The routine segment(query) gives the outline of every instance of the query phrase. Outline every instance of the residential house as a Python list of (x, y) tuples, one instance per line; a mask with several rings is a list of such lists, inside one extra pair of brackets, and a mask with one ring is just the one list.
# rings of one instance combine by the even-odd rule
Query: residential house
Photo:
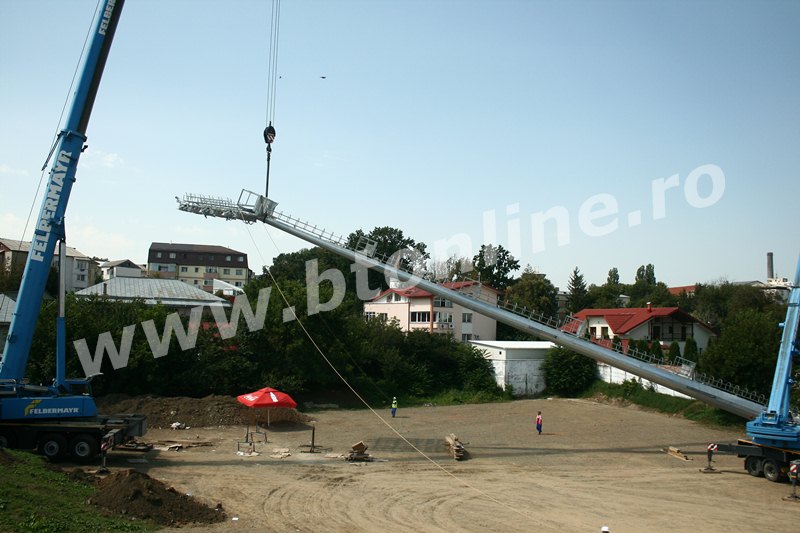
[[(66, 292), (73, 292), (83, 289), (93, 284), (99, 273), (99, 267), (95, 261), (74, 248), (67, 246), (66, 277)], [(13, 271), (18, 269), (22, 271), (26, 262), (31, 243), (26, 241), (21, 241), (10, 239), (0, 238), (0, 263), (6, 270)], [(52, 265), (57, 268), (59, 259), (57, 252), (53, 259)]]
[(16, 305), (16, 294), (6, 293), (8, 294), (0, 294), (0, 354), (4, 353), (3, 352), (11, 321)]
[(102, 277), (103, 281), (118, 277), (139, 278), (144, 276), (145, 272), (141, 266), (125, 258), (124, 260), (108, 261), (101, 264), (100, 269), (102, 273)]
[(670, 294), (676, 297), (678, 297), (684, 294), (688, 297), (693, 297), (697, 289), (697, 285), (689, 285), (685, 286), (680, 286), (670, 287), (667, 289)]
[(123, 302), (131, 302), (135, 300), (141, 300), (148, 305), (161, 304), (177, 311), (182, 315), (188, 315), (192, 308), (200, 306), (211, 307), (222, 307), (227, 308), (231, 306), (230, 302), (198, 287), (176, 280), (171, 280), (152, 278), (134, 278), (116, 277), (76, 292), (76, 297), (100, 296), (110, 299)]
[[(666, 347), (674, 341), (678, 343), (682, 354), (688, 337), (693, 337), (700, 351), (707, 349), (709, 340), (716, 335), (709, 326), (677, 307), (649, 307), (642, 308), (600, 309), (584, 309), (573, 316), (585, 324), (584, 329), (591, 339), (613, 339), (618, 336), (623, 342), (634, 339), (651, 341), (658, 340)], [(566, 329), (577, 328), (578, 321), (567, 325)]]
[(247, 254), (222, 246), (153, 242), (150, 247), (148, 255), (147, 271), (149, 276), (165, 279), (176, 279), (195, 286), (212, 293), (215, 279), (219, 279), (235, 287), (243, 287), (252, 276), (248, 266)]
[[(422, 330), (437, 334), (449, 334), (462, 341), (477, 340), (496, 340), (496, 321), (415, 286), (410, 287), (392, 286), (364, 304), (364, 314), (369, 317), (379, 317), (390, 321), (395, 320), (403, 331)], [(489, 286), (473, 281), (458, 281), (441, 284), (447, 288), (453, 289), (491, 304), (496, 305), (498, 292)]]

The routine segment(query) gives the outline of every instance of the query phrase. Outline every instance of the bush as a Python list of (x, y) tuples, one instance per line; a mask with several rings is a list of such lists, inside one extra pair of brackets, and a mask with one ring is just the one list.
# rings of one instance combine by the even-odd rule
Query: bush
[(546, 388), (549, 393), (567, 396), (577, 395), (590, 387), (597, 378), (597, 366), (594, 360), (562, 347), (557, 347), (548, 351), (543, 367), (545, 378)]

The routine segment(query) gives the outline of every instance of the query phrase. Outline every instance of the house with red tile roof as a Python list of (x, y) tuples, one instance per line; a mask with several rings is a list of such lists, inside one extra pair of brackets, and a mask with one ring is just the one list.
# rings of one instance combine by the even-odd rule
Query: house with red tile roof
[(667, 289), (670, 294), (676, 297), (685, 294), (688, 296), (694, 296), (698, 285), (688, 285), (686, 286), (680, 286), (670, 287)]
[(709, 340), (716, 335), (711, 327), (677, 307), (648, 307), (641, 308), (595, 309), (584, 309), (574, 315), (575, 321), (567, 324), (564, 329), (575, 332), (580, 330), (581, 334), (588, 334), (590, 338), (598, 340), (620, 338), (623, 342), (627, 340), (660, 340), (665, 347), (677, 341), (683, 354), (686, 339), (693, 337), (700, 351), (706, 350)]
[[(375, 317), (390, 321), (396, 321), (403, 331), (423, 330), (435, 334), (449, 334), (462, 341), (479, 340), (496, 340), (496, 321), (415, 286), (408, 287), (396, 286), (384, 291), (370, 301), (364, 303), (364, 312), (367, 317)], [(499, 292), (487, 285), (472, 281), (444, 282), (443, 286), (480, 299), (495, 306)]]

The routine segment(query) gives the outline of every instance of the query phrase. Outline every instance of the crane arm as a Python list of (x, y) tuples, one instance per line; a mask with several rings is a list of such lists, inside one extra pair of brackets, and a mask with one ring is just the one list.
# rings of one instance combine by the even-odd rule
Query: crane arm
[(86, 131), (97, 91), (124, 2), (124, 0), (105, 0), (99, 9), (90, 44), (64, 129), (58, 135), (47, 189), (43, 199), (26, 263), (18, 297), (16, 309), (9, 327), (8, 337), (0, 365), (0, 380), (18, 381), (24, 377), (35, 328), (39, 315), (47, 279), (57, 243), (65, 240), (64, 218), (78, 163), (86, 138)]

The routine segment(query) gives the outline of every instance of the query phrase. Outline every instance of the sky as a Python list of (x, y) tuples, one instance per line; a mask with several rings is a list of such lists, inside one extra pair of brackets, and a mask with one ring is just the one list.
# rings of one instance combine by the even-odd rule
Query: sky
[[(796, 198), (800, 161), (800, 2), (434, 0), (430, 1), (298, 0), (281, 3), (274, 123), (276, 130), (268, 193), (282, 211), (338, 234), (390, 225), (426, 246), (438, 257), (475, 255), (481, 244), (499, 244), (564, 290), (575, 266), (589, 283), (604, 284), (610, 267), (618, 268), (623, 283), (632, 283), (638, 266), (653, 263), (657, 279), (669, 285), (766, 279), (766, 253), (774, 252), (776, 276), (794, 278), (799, 248)], [(144, 263), (152, 241), (220, 245), (248, 253), (250, 268), (259, 273), (275, 256), (309, 246), (272, 228), (178, 212), (175, 197), (188, 192), (237, 199), (241, 190), (265, 191), (266, 155), (262, 132), (266, 126), (271, 2), (252, 0), (127, 0), (87, 130), (88, 148), (81, 157), (67, 212), (67, 243), (88, 255)], [(30, 212), (39, 213), (41, 169), (51, 146), (97, 3), (93, 0), (0, 0), (0, 237), (31, 240)]]

